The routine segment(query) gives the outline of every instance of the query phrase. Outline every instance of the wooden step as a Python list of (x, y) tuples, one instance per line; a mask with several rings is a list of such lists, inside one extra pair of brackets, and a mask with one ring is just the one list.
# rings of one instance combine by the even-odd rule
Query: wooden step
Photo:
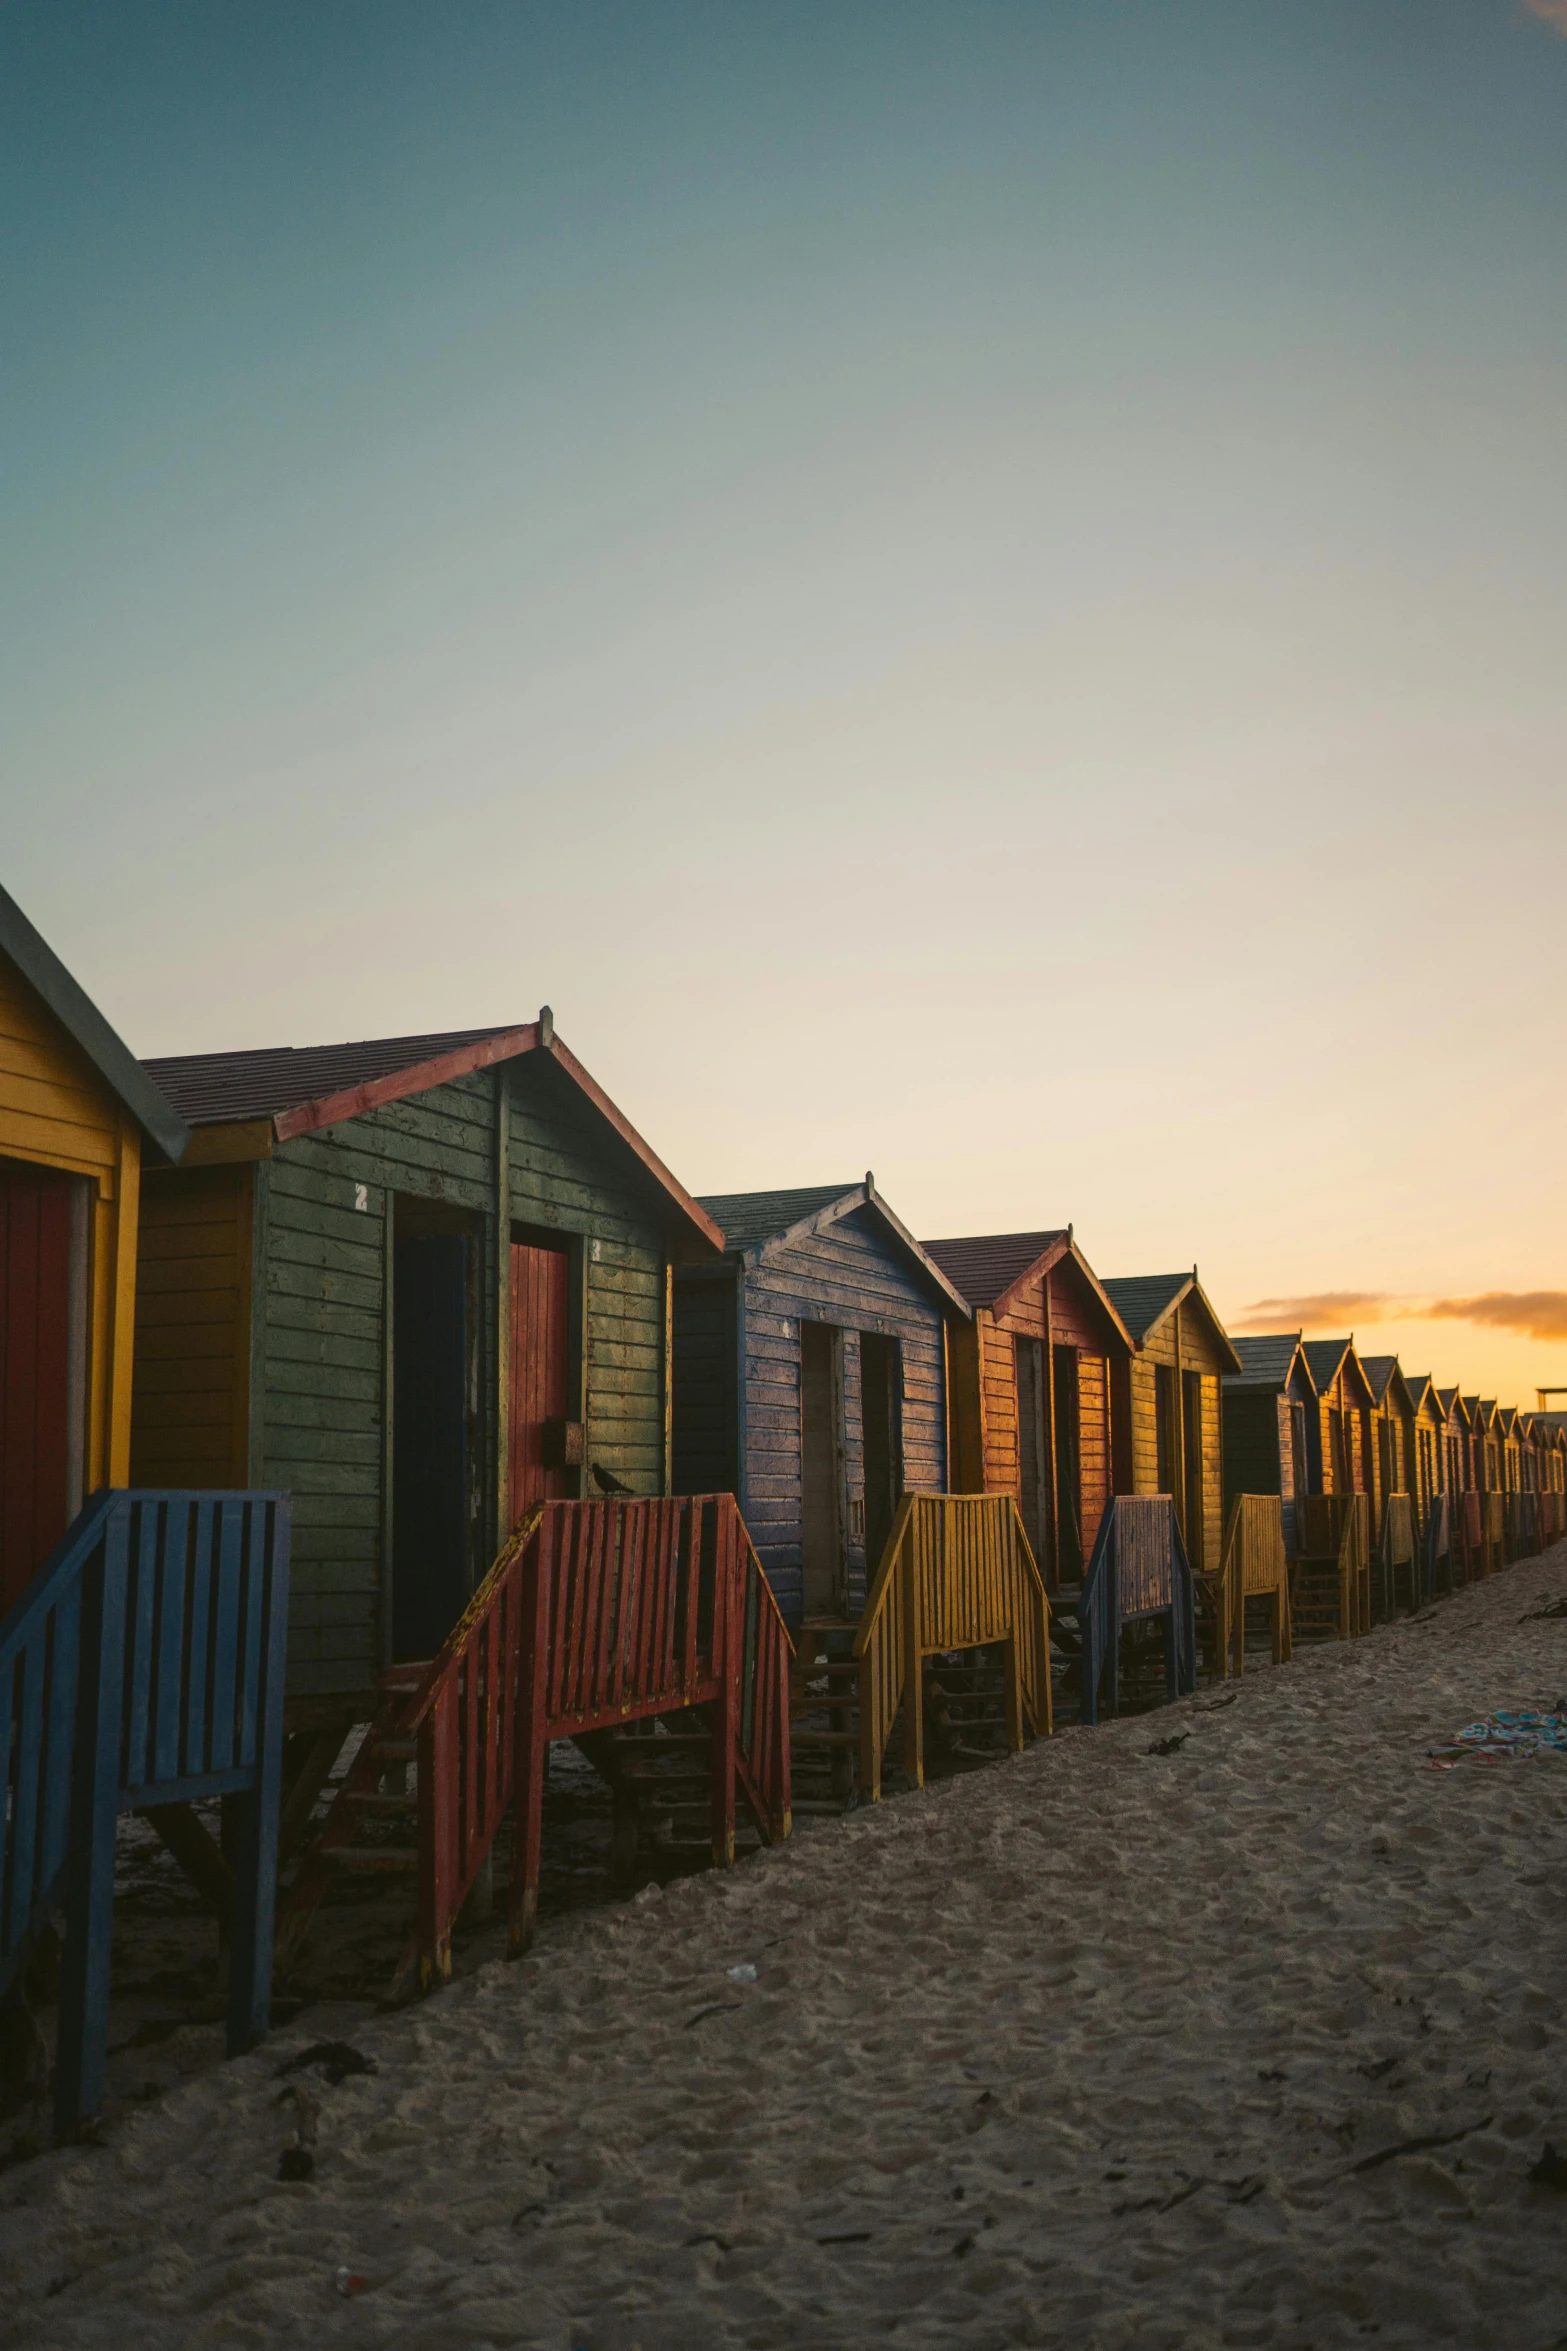
[(332, 1867), (352, 1874), (379, 1875), (417, 1873), (420, 1862), (417, 1847), (350, 1847), (337, 1848), (329, 1857)]
[(371, 1734), (367, 1743), (373, 1756), (387, 1763), (404, 1763), (417, 1761), (418, 1743), (417, 1738)]
[(362, 1790), (344, 1790), (344, 1800), (364, 1810), (387, 1815), (405, 1816), (417, 1813), (418, 1803), (417, 1793), (412, 1792)]
[(857, 1748), (860, 1743), (860, 1733), (856, 1730), (819, 1730), (808, 1727), (791, 1727), (791, 1746), (833, 1747), (850, 1747)]

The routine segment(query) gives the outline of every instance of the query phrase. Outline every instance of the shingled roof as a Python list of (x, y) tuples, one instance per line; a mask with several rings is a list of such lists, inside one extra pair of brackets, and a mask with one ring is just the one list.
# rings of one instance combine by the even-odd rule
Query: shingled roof
[(1309, 1369), (1319, 1393), (1325, 1391), (1336, 1377), (1346, 1355), (1351, 1352), (1353, 1345), (1352, 1336), (1304, 1342), (1304, 1351)]
[(365, 1040), (311, 1047), (290, 1046), (156, 1058), (141, 1067), (192, 1126), (273, 1118), (455, 1057), (482, 1066), (471, 1050), (488, 1044), (496, 1048), (487, 1059), (505, 1059), (536, 1040), (536, 1024), (509, 1024), (487, 1028)]
[(1013, 1310), (1026, 1284), (1066, 1263), (1074, 1268), (1117, 1337), (1129, 1350), (1136, 1344), (1104, 1287), (1075, 1242), (1071, 1226), (1029, 1233), (956, 1237), (925, 1241), (922, 1246), (973, 1309), (984, 1308), (1002, 1320)]
[(0, 949), (20, 973), (101, 1078), (167, 1160), (178, 1163), (190, 1141), (188, 1126), (166, 1095), (155, 1084), (112, 1027), (9, 894), (0, 887)]
[(1226, 1389), (1283, 1389), (1288, 1383), (1297, 1355), (1310, 1375), (1301, 1342), (1301, 1333), (1236, 1336), (1231, 1342), (1241, 1362), (1241, 1372), (1224, 1376)]
[(1231, 1355), (1231, 1373), (1239, 1369), (1239, 1359), (1228, 1335), (1201, 1287), (1195, 1267), (1181, 1273), (1131, 1277), (1107, 1277), (1103, 1286), (1136, 1344), (1141, 1347), (1171, 1311), (1190, 1297), (1195, 1298), (1219, 1342)]
[(991, 1307), (1047, 1255), (1060, 1255), (1070, 1239), (1070, 1227), (1030, 1233), (949, 1238), (925, 1241), (922, 1245), (971, 1305)]
[(864, 1186), (842, 1183), (829, 1185), (725, 1195), (699, 1195), (701, 1205), (722, 1229), (729, 1249), (743, 1252), (777, 1239)]
[(1395, 1377), (1402, 1379), (1401, 1367), (1396, 1356), (1362, 1356), (1360, 1360), (1376, 1403), (1382, 1404)]
[(193, 1126), (268, 1123), (277, 1142), (311, 1133), (528, 1053), (546, 1057), (576, 1089), (655, 1186), (676, 1219), (671, 1229), (682, 1248), (694, 1232), (700, 1248), (721, 1252), (725, 1236), (709, 1215), (677, 1180), (555, 1032), (552, 1012), (545, 1006), (534, 1023), (366, 1040), (320, 1047), (282, 1047), (227, 1053), (164, 1057), (141, 1065)]
[(862, 1209), (869, 1210), (887, 1229), (943, 1305), (965, 1320), (970, 1319), (969, 1303), (876, 1191), (873, 1175), (868, 1171), (862, 1182), (725, 1195), (702, 1196), (701, 1205), (723, 1229), (726, 1246), (752, 1264), (759, 1264), (771, 1249), (791, 1239), (801, 1240)]
[(1193, 1284), (1191, 1269), (1180, 1273), (1132, 1277), (1106, 1277), (1105, 1287), (1133, 1338), (1140, 1344)]

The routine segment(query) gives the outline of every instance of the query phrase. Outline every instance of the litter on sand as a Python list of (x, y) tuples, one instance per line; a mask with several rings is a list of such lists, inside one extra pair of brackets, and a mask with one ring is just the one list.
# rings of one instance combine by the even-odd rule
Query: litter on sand
[(1460, 1730), (1449, 1743), (1428, 1752), (1433, 1768), (1450, 1769), (1468, 1760), (1491, 1763), (1524, 1758), (1542, 1753), (1567, 1754), (1567, 1713), (1497, 1712)]

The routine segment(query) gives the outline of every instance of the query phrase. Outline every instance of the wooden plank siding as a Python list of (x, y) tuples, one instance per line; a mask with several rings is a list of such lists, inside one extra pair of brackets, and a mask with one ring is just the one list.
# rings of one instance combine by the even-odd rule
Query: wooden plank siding
[(136, 1249), (142, 1150), (138, 1123), (22, 972), (0, 952), (0, 1157), (78, 1179), (86, 1185), (90, 1207), (90, 1281), (83, 1465), (83, 1491), (126, 1482), (129, 1475)]
[[(160, 1178), (143, 1254), (147, 1290), (138, 1360), (137, 1412), (142, 1458), (215, 1462), (220, 1431), (227, 1442), (231, 1479), (285, 1487), (294, 1495), (288, 1686), (299, 1694), (365, 1688), (389, 1659), (390, 1418), (389, 1275), (393, 1227), (435, 1211), (463, 1224), (471, 1239), (469, 1465), (474, 1521), (470, 1577), (480, 1573), (504, 1532), (502, 1250), (515, 1228), (557, 1236), (569, 1247), (578, 1286), (574, 1366), (588, 1461), (640, 1495), (666, 1490), (666, 1240), (645, 1172), (549, 1059), (531, 1053), (276, 1142), (267, 1123), (247, 1147), (267, 1154), (247, 1166), (182, 1169)], [(254, 1266), (241, 1262), (246, 1233), (254, 1233)]]
[[(1062, 1581), (1057, 1422), (1064, 1348), (1075, 1355), (1066, 1377), (1076, 1389), (1076, 1522), (1087, 1557), (1109, 1498), (1130, 1484), (1130, 1455), (1116, 1424), (1116, 1377), (1130, 1357), (1130, 1343), (1067, 1231), (1060, 1234), (1008, 1234), (925, 1244), (950, 1278), (969, 1283), (974, 1333), (953, 1328), (949, 1363), (954, 1429), (954, 1488), (965, 1493), (1009, 1493), (1016, 1499), (1049, 1589)], [(1038, 1344), (1042, 1380), (1037, 1494), (1024, 1498), (1020, 1348)], [(972, 1294), (986, 1264), (995, 1266), (987, 1284), (992, 1298)], [(1028, 1263), (1038, 1241), (1051, 1241)], [(1023, 1258), (1022, 1270), (1010, 1275), (1010, 1265)], [(1029, 1500), (1034, 1500), (1034, 1522), (1029, 1527)]]
[(841, 1335), (841, 1423), (834, 1433), (839, 1452), (846, 1607), (857, 1615), (867, 1589), (865, 1436), (861, 1336), (895, 1338), (901, 1359), (900, 1421), (903, 1492), (940, 1493), (947, 1479), (945, 1317), (931, 1278), (901, 1246), (876, 1207), (866, 1203), (811, 1231), (731, 1254), (721, 1275), (679, 1266), (674, 1273), (673, 1442), (675, 1491), (735, 1490), (759, 1560), (789, 1623), (798, 1624), (802, 1613), (805, 1498), (801, 1325), (821, 1323)]
[(863, 1537), (857, 1533), (865, 1492), (860, 1332), (873, 1331), (899, 1339), (902, 1358), (903, 1491), (940, 1493), (947, 1482), (942, 1316), (878, 1230), (872, 1213), (862, 1210), (801, 1241), (784, 1244), (745, 1278), (743, 1291), (745, 1463), (741, 1509), (764, 1569), (787, 1619), (797, 1622), (801, 1606), (801, 1552), (804, 1504), (800, 1444), (800, 1324), (803, 1319), (841, 1329), (843, 1337), (843, 1471), (847, 1521), (848, 1603), (854, 1614), (865, 1605), (867, 1565)]
[(141, 1487), (244, 1487), (249, 1480), (250, 1292), (255, 1169), (242, 1165), (178, 1171), (152, 1170), (143, 1177), (136, 1297), (130, 1482)]
[(1200, 1456), (1203, 1488), (1202, 1559), (1192, 1559), (1194, 1569), (1214, 1568), (1222, 1556), (1224, 1528), (1224, 1453), (1221, 1384), (1223, 1359), (1196, 1319), (1176, 1337), (1179, 1310), (1148, 1336), (1130, 1367), (1130, 1416), (1132, 1451), (1132, 1492), (1151, 1495), (1169, 1489), (1159, 1479), (1156, 1366), (1163, 1364), (1178, 1376), (1195, 1373), (1200, 1381)]

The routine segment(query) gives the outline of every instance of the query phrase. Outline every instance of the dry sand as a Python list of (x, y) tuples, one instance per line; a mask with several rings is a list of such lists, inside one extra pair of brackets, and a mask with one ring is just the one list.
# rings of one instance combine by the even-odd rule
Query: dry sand
[[(292, 2119), (277, 2065), (334, 2022), (316, 2010), (243, 2062), (210, 2070), (111, 2127), (104, 2144), (42, 2159), (0, 2179), (0, 2338), (7, 2346), (542, 2345), (550, 2351), (871, 2344), (1299, 2347), (1567, 2344), (1567, 2194), (1528, 2181), (1547, 2138), (1566, 2152), (1567, 1760), (1432, 1770), (1426, 1749), (1477, 1714), (1567, 1697), (1567, 1619), (1531, 1615), (1567, 1589), (1567, 1545), (1423, 1616), (1099, 1732), (1071, 1731), (1017, 1760), (826, 1826), (740, 1868), (552, 1925), (520, 1968), (497, 1963), (415, 2010), (348, 2021), (375, 2074), (310, 2088), (320, 2107), (313, 2181), (276, 2178)], [(346, 2264), (366, 2289), (345, 2299), (334, 2280)]]

